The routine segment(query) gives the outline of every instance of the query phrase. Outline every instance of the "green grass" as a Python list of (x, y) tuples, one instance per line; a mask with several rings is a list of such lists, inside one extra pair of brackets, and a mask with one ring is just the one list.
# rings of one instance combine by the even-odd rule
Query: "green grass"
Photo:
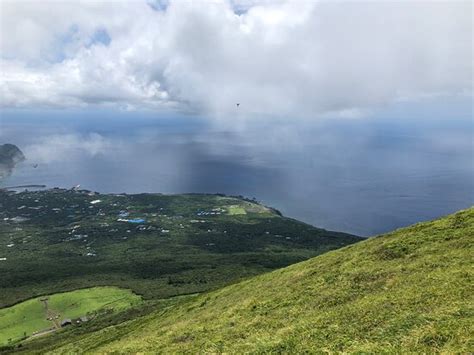
[(34, 332), (50, 328), (53, 324), (46, 319), (45, 311), (44, 308), (38, 299), (32, 299), (11, 307), (2, 309), (0, 311), (0, 345), (5, 345), (9, 343), (15, 342), (27, 336), (29, 336)]
[(246, 210), (243, 207), (239, 206), (229, 206), (228, 209), (228, 214), (231, 215), (244, 215), (246, 214)]
[(472, 353), (474, 331), (473, 284), (474, 208), (431, 222), (421, 223), (333, 251), (306, 261), (210, 292), (148, 315), (92, 333), (55, 342), (54, 336), (46, 347), (36, 347), (32, 342), (26, 350), (42, 352), (51, 351), (61, 353), (81, 352), (218, 353), (304, 353), (341, 352), (358, 353)]
[[(96, 288), (83, 289), (70, 292), (54, 294), (47, 296), (49, 309), (60, 317), (58, 321), (69, 318), (73, 319), (92, 314), (98, 311), (110, 311), (117, 312), (135, 306), (141, 302), (141, 298), (128, 290), (111, 287), (94, 287)], [(45, 298), (44, 296), (22, 302), (7, 308), (0, 309), (0, 345), (6, 345), (17, 341), (23, 338), (30, 336), (35, 332), (41, 331), (55, 327), (53, 321), (48, 321), (44, 304), (40, 300)]]

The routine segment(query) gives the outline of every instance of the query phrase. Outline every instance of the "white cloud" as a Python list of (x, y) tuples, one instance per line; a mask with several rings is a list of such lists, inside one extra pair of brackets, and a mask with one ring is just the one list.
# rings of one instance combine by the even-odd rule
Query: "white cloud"
[(39, 141), (24, 147), (24, 153), (28, 160), (35, 163), (49, 163), (57, 161), (65, 161), (77, 159), (78, 156), (95, 156), (112, 151), (115, 148), (113, 143), (99, 134), (92, 133), (87, 135), (69, 134), (61, 134), (42, 137)]
[[(256, 1), (244, 0), (195, 2), (185, 1), (33, 1), (3, 0), (0, 4), (1, 34), (0, 38), (2, 107), (59, 107), (108, 105), (125, 109), (187, 110), (225, 119), (231, 114), (234, 120), (261, 115), (298, 116), (309, 117), (333, 114), (356, 116), (378, 106), (402, 99), (440, 95), (472, 94), (472, 5), (470, 1), (305, 1)], [(111, 41), (105, 41), (98, 34), (106, 35)], [(242, 103), (237, 111), (235, 102)]]

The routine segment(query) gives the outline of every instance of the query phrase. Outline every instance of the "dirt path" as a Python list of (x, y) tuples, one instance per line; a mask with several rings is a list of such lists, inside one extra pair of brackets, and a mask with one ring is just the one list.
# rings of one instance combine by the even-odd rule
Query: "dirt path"
[(61, 328), (61, 326), (59, 322), (59, 314), (58, 314), (49, 308), (48, 303), (48, 298), (43, 298), (39, 300), (42, 302), (45, 309), (46, 318), (47, 320), (51, 320), (53, 323), (55, 328), (57, 329)]
[(49, 334), (53, 332), (57, 331), (57, 328), (50, 328), (52, 329), (48, 329), (40, 331), (28, 337), (29, 338), (33, 338)]

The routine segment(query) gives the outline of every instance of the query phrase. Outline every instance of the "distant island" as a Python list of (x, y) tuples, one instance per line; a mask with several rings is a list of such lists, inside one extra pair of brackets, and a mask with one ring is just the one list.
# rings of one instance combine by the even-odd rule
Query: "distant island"
[(16, 145), (10, 144), (4, 144), (0, 146), (0, 180), (10, 175), (17, 164), (25, 160), (25, 157), (23, 153)]

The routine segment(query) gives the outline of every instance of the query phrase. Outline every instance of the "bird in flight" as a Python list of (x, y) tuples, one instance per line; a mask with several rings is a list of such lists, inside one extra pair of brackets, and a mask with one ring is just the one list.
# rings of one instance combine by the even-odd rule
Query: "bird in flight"
[(236, 106), (239, 107), (240, 105), (240, 103), (236, 103)]

